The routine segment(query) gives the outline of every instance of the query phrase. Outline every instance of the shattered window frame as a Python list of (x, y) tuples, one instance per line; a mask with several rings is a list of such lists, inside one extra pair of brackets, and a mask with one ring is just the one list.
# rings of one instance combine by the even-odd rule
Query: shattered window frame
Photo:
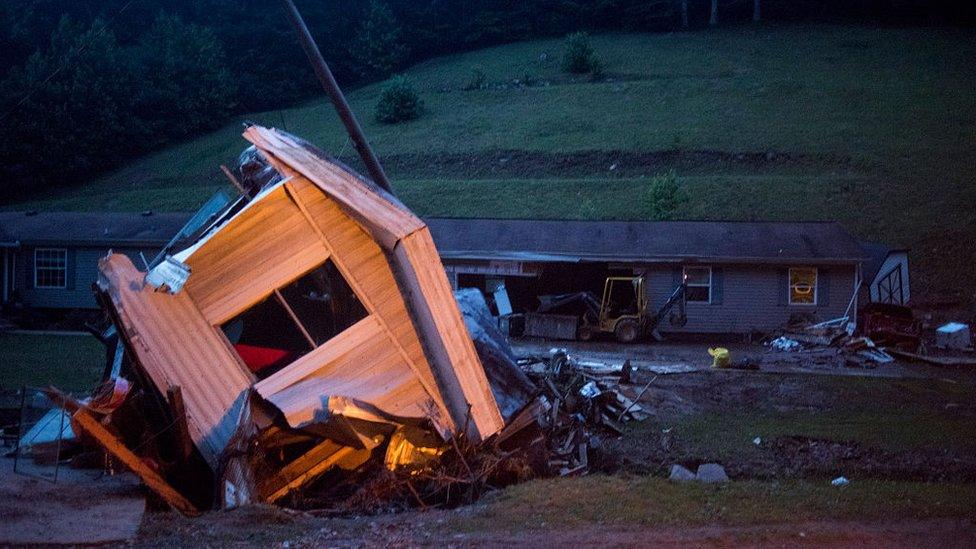
[[(288, 367), (306, 355), (327, 344), (355, 324), (372, 314), (331, 256), (322, 262), (275, 288), (271, 292), (215, 327), (223, 335), (248, 371), (260, 379), (264, 379)], [(258, 368), (248, 362), (237, 347), (240, 341), (232, 341), (231, 331), (239, 329), (233, 325), (270, 300), (281, 310), (304, 340), (307, 347), (301, 352), (293, 350), (289, 351), (293, 355), (286, 363), (277, 363)], [(346, 294), (342, 299), (346, 304), (346, 312), (343, 321), (332, 318), (333, 329), (331, 335), (322, 333), (321, 326), (313, 326), (308, 321), (309, 307), (296, 306), (297, 295), (286, 296), (285, 292), (321, 270), (325, 270), (324, 275), (330, 287), (338, 281), (338, 289)], [(269, 350), (287, 350), (284, 348), (268, 347)], [(335, 303), (331, 298), (322, 302)]]
[(35, 248), (34, 253), (34, 288), (43, 289), (66, 289), (68, 280), (67, 265), (67, 248)]
[[(697, 266), (693, 267), (683, 267), (683, 279), (686, 284), (686, 302), (695, 303), (711, 304), (712, 300), (713, 272), (711, 266)], [(696, 281), (692, 281), (694, 271), (707, 271), (707, 282)], [(696, 293), (688, 291), (693, 288), (705, 288), (708, 296), (704, 299), (693, 297)]]
[(819, 273), (817, 268), (813, 267), (791, 267), (788, 272), (788, 301), (789, 305), (805, 306), (816, 306), (818, 302)]

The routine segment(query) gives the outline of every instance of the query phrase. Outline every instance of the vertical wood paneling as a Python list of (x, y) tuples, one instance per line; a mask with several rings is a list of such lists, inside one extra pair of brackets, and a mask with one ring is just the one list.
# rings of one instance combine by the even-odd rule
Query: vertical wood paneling
[(241, 369), (231, 350), (224, 345), (216, 331), (201, 314), (187, 293), (172, 294), (156, 291), (143, 283), (144, 273), (138, 271), (127, 257), (116, 254), (103, 259), (99, 265), (102, 277), (99, 284), (109, 295), (141, 365), (161, 392), (174, 385), (181, 386), (191, 436), (201, 453), (211, 466), (216, 467), (218, 457), (235, 430), (241, 405), (253, 379)]

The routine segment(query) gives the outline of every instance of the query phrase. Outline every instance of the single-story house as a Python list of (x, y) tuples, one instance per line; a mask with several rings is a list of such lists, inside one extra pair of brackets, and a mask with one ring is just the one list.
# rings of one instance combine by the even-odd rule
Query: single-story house
[[(608, 221), (430, 218), (426, 220), (454, 287), (478, 287), (490, 294), (503, 284), (516, 311), (535, 310), (538, 295), (589, 291), (599, 293), (607, 275), (644, 275), (647, 300), (656, 310), (685, 276), (689, 285), (686, 326), (661, 325), (661, 332), (734, 333), (771, 330), (787, 323), (792, 317), (826, 320), (854, 313), (865, 297), (878, 301), (907, 303), (909, 295), (907, 252), (859, 242), (836, 222)], [(3, 303), (17, 301), (31, 308), (96, 308), (90, 287), (96, 276), (96, 261), (110, 250), (127, 254), (138, 267), (157, 253), (192, 216), (181, 213), (42, 213), (0, 212), (0, 251), (3, 255)]]
[(136, 265), (144, 265), (142, 257), (149, 261), (176, 234), (191, 216), (183, 213), (0, 212), (0, 253), (2, 257), (2, 286), (0, 294), (3, 303), (20, 303), (28, 307), (40, 309), (98, 308), (90, 285), (97, 279), (97, 261), (111, 250), (128, 255)]

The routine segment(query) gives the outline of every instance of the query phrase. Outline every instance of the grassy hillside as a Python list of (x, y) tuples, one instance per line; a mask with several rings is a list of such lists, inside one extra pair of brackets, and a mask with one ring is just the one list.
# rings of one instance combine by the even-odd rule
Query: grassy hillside
[[(915, 294), (932, 306), (975, 302), (973, 287), (958, 281), (976, 279), (976, 214), (972, 213), (976, 196), (976, 33), (966, 30), (890, 29), (820, 26), (743, 26), (704, 33), (595, 36), (594, 46), (606, 67), (607, 79), (595, 83), (560, 73), (561, 40), (546, 40), (508, 45), (424, 62), (407, 73), (421, 91), (428, 111), (419, 121), (385, 127), (371, 121), (379, 85), (353, 91), (348, 96), (406, 203), (422, 214), (604, 218), (640, 218), (648, 215), (644, 202), (645, 176), (674, 168), (691, 199), (679, 214), (687, 218), (760, 219), (837, 219), (858, 235), (913, 248)], [(112, 174), (70, 190), (57, 190), (8, 208), (111, 210), (191, 210), (224, 182), (217, 165), (233, 162), (242, 147), (239, 120), (222, 130), (143, 158)], [(296, 132), (355, 165), (354, 153), (329, 105), (321, 102), (241, 118)], [(476, 69), (485, 74), (489, 89), (462, 91)]]

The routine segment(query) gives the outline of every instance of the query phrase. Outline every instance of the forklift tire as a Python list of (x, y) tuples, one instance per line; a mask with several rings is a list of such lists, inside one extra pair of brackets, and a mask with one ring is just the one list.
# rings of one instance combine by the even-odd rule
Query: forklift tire
[(590, 341), (594, 335), (594, 331), (591, 327), (587, 325), (583, 325), (578, 328), (577, 339), (581, 341)]
[(638, 323), (634, 320), (622, 320), (615, 326), (614, 333), (617, 341), (623, 343), (631, 343), (637, 340), (640, 332)]

